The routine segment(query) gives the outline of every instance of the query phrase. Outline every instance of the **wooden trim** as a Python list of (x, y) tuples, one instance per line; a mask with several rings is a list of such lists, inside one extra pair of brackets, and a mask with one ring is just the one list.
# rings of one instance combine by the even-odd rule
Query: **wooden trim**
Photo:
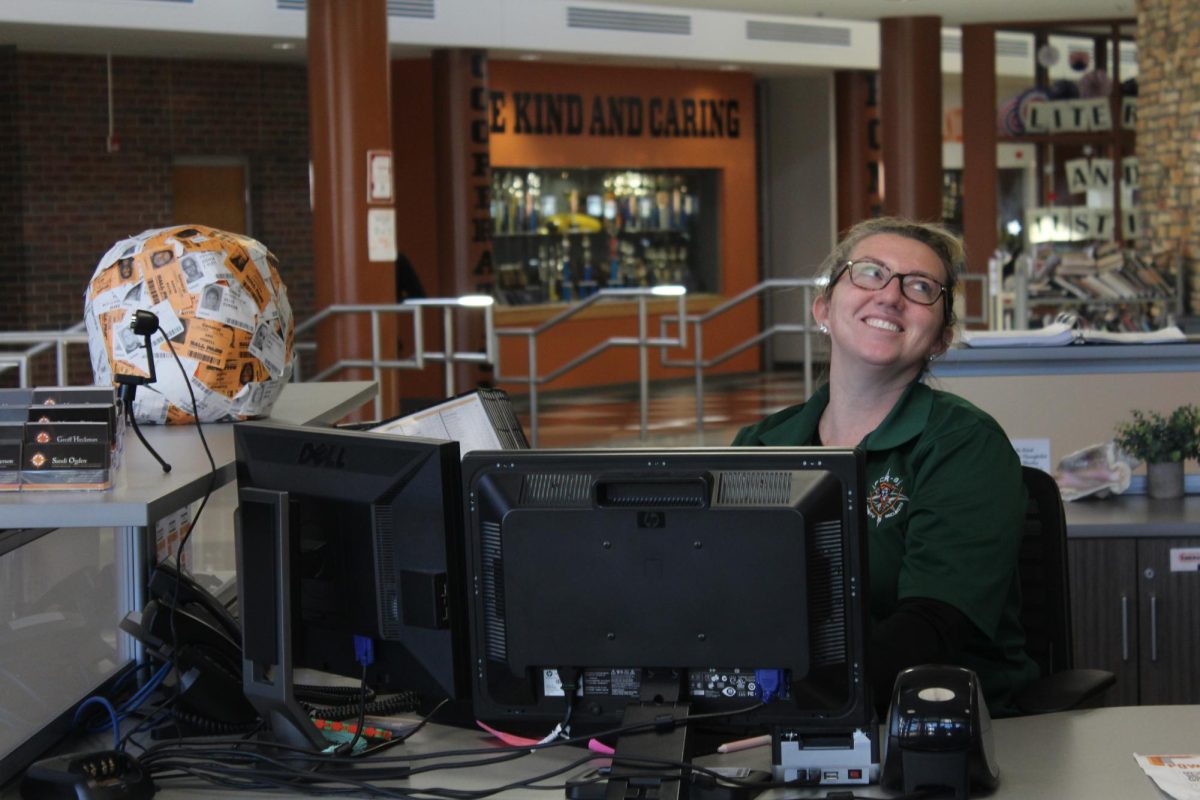
[(1079, 29), (1100, 26), (1116, 26), (1129, 25), (1137, 27), (1137, 17), (1128, 18), (1098, 18), (1034, 21), (998, 22), (990, 23), (991, 26), (999, 30), (1026, 32), (1044, 31), (1050, 35), (1079, 36), (1089, 36), (1096, 35), (1092, 31)]
[[(1000, 143), (1029, 144), (1091, 145), (1095, 145), (1105, 135), (1112, 132), (1098, 131), (1087, 133), (1033, 134), (1027, 134), (1019, 136), (997, 136), (996, 141)], [(1122, 143), (1133, 146), (1135, 137), (1135, 131), (1130, 129), (1118, 129), (1118, 137), (1130, 140)]]
[[(995, 54), (995, 28), (989, 25), (966, 25), (962, 27), (963, 45), (963, 122), (964, 156), (963, 185), (969, 200), (964, 203), (963, 222), (968, 272), (986, 274), (988, 260), (997, 246), (998, 208), (995, 189), (997, 168), (996, 131), (996, 93), (994, 72)], [(972, 298), (968, 298), (968, 311), (974, 314), (977, 309)]]

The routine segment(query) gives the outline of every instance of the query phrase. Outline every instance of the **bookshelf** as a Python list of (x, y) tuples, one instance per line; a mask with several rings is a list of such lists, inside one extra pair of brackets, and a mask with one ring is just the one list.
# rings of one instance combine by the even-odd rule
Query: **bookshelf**
[[(1176, 254), (1135, 252), (1130, 245), (1137, 240), (1136, 193), (1136, 99), (1122, 91), (1121, 43), (1132, 41), (1137, 30), (1134, 18), (967, 25), (963, 27), (964, 175), (963, 228), (971, 272), (984, 272), (1001, 239), (997, 189), (996, 144), (1017, 142), (1035, 151), (1038, 205), (1025, 209), (1022, 234), (1025, 249), (1014, 271), (1014, 326), (1038, 326), (1066, 307), (1096, 327), (1151, 329), (1165, 325), (1180, 309)], [(996, 98), (996, 34), (999, 30), (1030, 34), (1034, 67), (1033, 85), (1018, 98)], [(1062, 66), (1053, 80), (1049, 67), (1060, 57), (1089, 64), (1076, 81), (1062, 78)]]
[(1013, 315), (1036, 327), (1069, 312), (1080, 318), (1085, 327), (1114, 331), (1147, 331), (1162, 328), (1179, 316), (1182, 291), (1178, 283), (1180, 276), (1176, 254), (1169, 251), (1143, 252), (1110, 241), (1066, 250), (1046, 242), (1033, 248), (1021, 261), (1016, 272), (1020, 279), (1014, 293), (1023, 301)]

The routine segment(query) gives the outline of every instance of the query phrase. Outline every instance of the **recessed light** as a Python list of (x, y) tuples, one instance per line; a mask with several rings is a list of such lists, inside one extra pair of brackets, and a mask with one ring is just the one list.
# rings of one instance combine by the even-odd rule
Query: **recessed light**
[(524, 53), (519, 56), (519, 60), (528, 62), (532, 62), (541, 60), (541, 55), (534, 53)]
[(718, 67), (719, 71), (731, 72), (736, 71), (740, 71), (740, 66), (735, 64), (725, 64)]
[(272, 49), (283, 51), (288, 51), (296, 49), (296, 44), (292, 42), (276, 42), (271, 45)]

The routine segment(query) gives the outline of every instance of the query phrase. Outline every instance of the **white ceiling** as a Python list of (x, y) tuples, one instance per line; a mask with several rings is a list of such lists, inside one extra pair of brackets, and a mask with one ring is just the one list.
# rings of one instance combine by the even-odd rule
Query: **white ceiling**
[[(749, 14), (785, 21), (789, 17), (868, 28), (861, 50), (877, 51), (878, 41), (868, 22), (890, 16), (940, 16), (945, 27), (971, 23), (1134, 17), (1136, 0), (435, 0), (437, 20), (389, 23), (392, 57), (409, 57), (428, 53), (431, 47), (485, 47), (503, 59), (537, 53), (549, 60), (658, 64), (665, 59), (678, 65), (735, 64), (758, 74), (799, 73), (812, 68), (864, 68), (864, 64), (829, 61), (820, 47), (788, 51), (772, 44), (737, 43), (737, 28)], [(304, 10), (280, 12), (280, 0), (203, 0), (204, 4), (139, 0), (0, 0), (0, 44), (28, 51), (291, 62), (305, 62)], [(561, 35), (561, 16), (570, 4), (668, 13), (687, 11), (699, 20), (696, 27), (708, 34), (681, 51), (644, 46), (645, 39), (618, 33), (566, 39)], [(867, 65), (875, 55), (860, 53)]]

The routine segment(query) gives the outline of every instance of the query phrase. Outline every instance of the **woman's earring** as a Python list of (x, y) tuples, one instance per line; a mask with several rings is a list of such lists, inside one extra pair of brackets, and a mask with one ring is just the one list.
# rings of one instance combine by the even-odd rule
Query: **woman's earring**
[(818, 327), (818, 331), (823, 335), (828, 335), (829, 331), (828, 327), (824, 324), (820, 324)]

